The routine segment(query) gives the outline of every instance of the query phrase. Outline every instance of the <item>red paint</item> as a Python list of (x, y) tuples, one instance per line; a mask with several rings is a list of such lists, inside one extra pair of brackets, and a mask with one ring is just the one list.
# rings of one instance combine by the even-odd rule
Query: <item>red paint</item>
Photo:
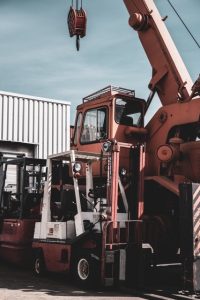
[(31, 247), (33, 236), (34, 230), (35, 220), (30, 220), (8, 219), (4, 219), (1, 224), (0, 243), (0, 257), (13, 263), (20, 264), (26, 264), (31, 262), (30, 258), (32, 254), (32, 245)]

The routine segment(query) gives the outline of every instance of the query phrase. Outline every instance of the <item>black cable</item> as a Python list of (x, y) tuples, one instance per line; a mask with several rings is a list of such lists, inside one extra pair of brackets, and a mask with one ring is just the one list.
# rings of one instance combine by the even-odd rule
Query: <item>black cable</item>
[(194, 36), (191, 32), (190, 30), (185, 23), (175, 8), (170, 1), (171, 0), (166, 0), (174, 11), (184, 26), (192, 38), (196, 44), (199, 49), (200, 47), (200, 45)]
[(102, 221), (105, 220), (105, 217), (101, 214), (98, 220), (98, 222), (97, 220), (94, 224), (93, 222), (93, 227), (98, 223), (100, 223), (101, 228), (101, 232), (103, 230), (102, 225)]
[(101, 182), (103, 185), (103, 178), (102, 180), (103, 174), (103, 150), (101, 149), (100, 163), (100, 174)]
[(81, 192), (82, 197), (91, 205), (94, 207), (92, 208), (96, 210), (97, 213), (97, 210), (95, 206), (94, 204), (93, 206), (93, 203), (87, 199), (87, 197), (82, 193)]

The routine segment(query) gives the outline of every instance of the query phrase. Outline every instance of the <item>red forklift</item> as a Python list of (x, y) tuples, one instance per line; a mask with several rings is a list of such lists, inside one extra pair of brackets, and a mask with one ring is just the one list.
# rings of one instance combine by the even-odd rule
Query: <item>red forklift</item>
[[(33, 243), (34, 255), (34, 270), (36, 275), (44, 274), (45, 271), (69, 273), (80, 283), (84, 286), (92, 285), (96, 283), (101, 283), (102, 285), (111, 286), (122, 281), (128, 282), (135, 274), (135, 278), (139, 280), (138, 276), (141, 266), (141, 261), (135, 259), (141, 257), (142, 246), (141, 233), (142, 235), (141, 221), (130, 219), (127, 199), (123, 184), (122, 185), (123, 175), (118, 178), (119, 170), (119, 165), (115, 156), (118, 156), (120, 145), (110, 142), (106, 142), (102, 145), (106, 153), (100, 154), (78, 152), (73, 150), (48, 157), (48, 178), (45, 187), (41, 222), (36, 222)], [(92, 173), (93, 167), (97, 162), (101, 165), (106, 165), (106, 171), (107, 175), (95, 180)], [(127, 272), (127, 267), (131, 268), (131, 273)]]
[(7, 261), (20, 265), (30, 264), (32, 260), (32, 241), (35, 223), (36, 221), (40, 220), (40, 205), (43, 194), (43, 190), (46, 173), (46, 160), (31, 158), (23, 156), (14, 157), (10, 155), (1, 154), (0, 165), (0, 258)]

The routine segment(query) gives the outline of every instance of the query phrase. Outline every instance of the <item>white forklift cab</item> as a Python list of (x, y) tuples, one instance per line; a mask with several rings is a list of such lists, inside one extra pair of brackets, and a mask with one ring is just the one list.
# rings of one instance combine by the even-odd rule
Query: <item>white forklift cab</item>
[[(58, 154), (49, 156), (47, 162), (47, 180), (45, 184), (41, 222), (36, 222), (33, 242), (34, 258), (34, 270), (36, 275), (40, 275), (46, 271), (71, 273), (78, 281), (86, 285), (96, 282), (110, 286), (120, 281), (125, 281), (129, 276), (127, 270), (134, 265), (134, 271), (130, 271), (135, 274), (138, 267), (138, 255), (142, 248), (141, 231), (141, 222), (129, 220), (129, 211), (127, 198), (125, 188), (119, 175), (117, 156), (113, 157), (117, 152), (112, 148), (110, 144), (104, 146), (104, 151), (100, 154), (80, 152), (73, 150)], [(98, 168), (102, 170), (102, 165), (104, 170), (97, 178), (93, 177), (93, 169)]]

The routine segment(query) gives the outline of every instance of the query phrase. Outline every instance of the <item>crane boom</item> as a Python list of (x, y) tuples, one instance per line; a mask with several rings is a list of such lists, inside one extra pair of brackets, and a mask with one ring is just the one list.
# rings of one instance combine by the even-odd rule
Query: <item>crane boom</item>
[(163, 106), (181, 101), (189, 101), (189, 97), (191, 93), (191, 89), (193, 84), (192, 80), (180, 55), (170, 35), (158, 10), (155, 5), (153, 0), (123, 0), (126, 6), (130, 15), (129, 23), (138, 33), (140, 40), (152, 67), (152, 78), (149, 84), (149, 88), (153, 91), (157, 91), (159, 97)]

